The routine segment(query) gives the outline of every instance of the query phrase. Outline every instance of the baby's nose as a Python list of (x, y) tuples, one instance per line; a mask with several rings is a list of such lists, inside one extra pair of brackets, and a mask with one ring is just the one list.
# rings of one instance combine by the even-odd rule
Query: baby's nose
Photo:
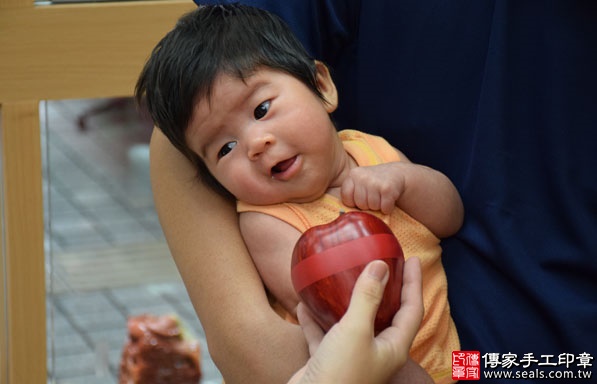
[(268, 133), (263, 133), (251, 139), (249, 144), (248, 151), (248, 157), (252, 160), (256, 160), (271, 146), (275, 143), (275, 137)]

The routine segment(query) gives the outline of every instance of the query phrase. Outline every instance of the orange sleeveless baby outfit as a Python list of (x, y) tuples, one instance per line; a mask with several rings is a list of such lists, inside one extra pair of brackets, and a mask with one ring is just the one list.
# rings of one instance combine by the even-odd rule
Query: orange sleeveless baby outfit
[[(420, 257), (423, 277), (423, 293), (425, 312), (423, 321), (411, 348), (411, 357), (429, 373), (436, 383), (452, 383), (451, 353), (460, 348), (457, 332), (451, 316), (447, 296), (447, 279), (440, 259), (441, 255), (440, 240), (424, 226), (397, 207), (390, 215), (385, 215), (380, 212), (368, 211), (386, 222), (392, 230), (401, 244), (406, 259), (412, 256)], [(338, 217), (340, 211), (348, 212), (356, 209), (342, 205), (340, 200), (328, 193), (310, 203), (284, 203), (266, 206), (255, 206), (241, 202), (237, 202), (237, 212), (253, 211), (267, 214), (289, 223), (302, 233), (311, 227), (331, 222)], [(383, 138), (352, 130), (343, 130), (338, 133), (343, 142), (345, 150), (352, 156), (359, 166), (367, 166), (396, 161), (400, 161), (398, 152)]]

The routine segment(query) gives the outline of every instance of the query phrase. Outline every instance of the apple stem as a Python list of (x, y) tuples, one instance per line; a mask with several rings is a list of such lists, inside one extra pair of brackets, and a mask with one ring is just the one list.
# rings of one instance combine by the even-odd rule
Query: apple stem
[(339, 216), (340, 216), (346, 213), (342, 208), (339, 212)]

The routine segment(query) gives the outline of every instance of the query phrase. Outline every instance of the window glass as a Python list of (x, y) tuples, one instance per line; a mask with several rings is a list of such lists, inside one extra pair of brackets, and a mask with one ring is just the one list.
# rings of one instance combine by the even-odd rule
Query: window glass
[(167, 247), (154, 208), (149, 179), (148, 146), (152, 125), (149, 119), (138, 111), (131, 98), (60, 100), (43, 102), (40, 107), (44, 166), (44, 203), (45, 207), (48, 341), (48, 381), (58, 383), (117, 383), (128, 336), (127, 320), (137, 315), (173, 316), (185, 331), (186, 341), (199, 342), (202, 383), (222, 383), (221, 376), (209, 358), (204, 334)]

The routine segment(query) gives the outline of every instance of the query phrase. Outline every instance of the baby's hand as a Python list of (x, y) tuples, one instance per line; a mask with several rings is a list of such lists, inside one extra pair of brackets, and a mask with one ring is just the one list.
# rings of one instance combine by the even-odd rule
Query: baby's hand
[(341, 195), (343, 203), (350, 207), (356, 207), (362, 210), (367, 210), (380, 211), (385, 214), (389, 214), (394, 208), (405, 187), (404, 177), (400, 169), (401, 163), (388, 163), (378, 165), (353, 168), (344, 182), (341, 187)]

